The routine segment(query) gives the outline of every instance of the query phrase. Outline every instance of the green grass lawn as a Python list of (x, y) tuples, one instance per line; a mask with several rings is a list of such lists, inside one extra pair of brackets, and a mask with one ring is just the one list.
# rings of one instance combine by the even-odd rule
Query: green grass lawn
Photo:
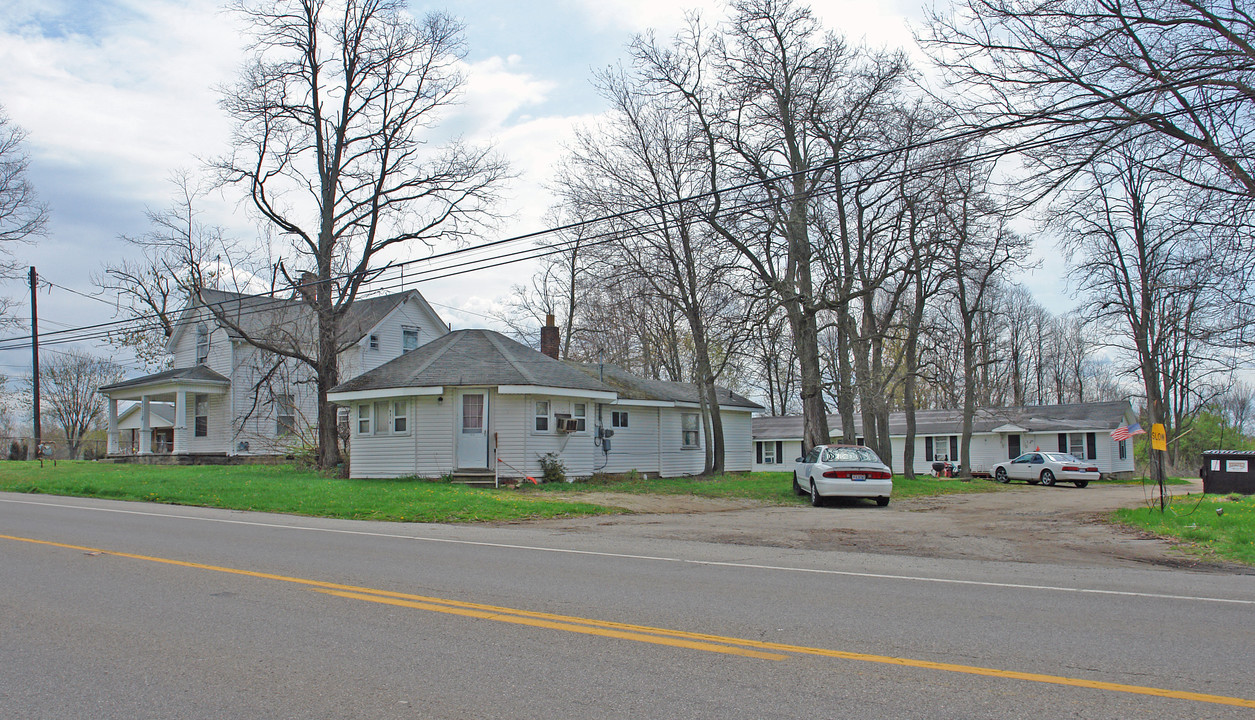
[(329, 479), (315, 472), (284, 465), (194, 466), (166, 466), (63, 461), (40, 468), (38, 462), (0, 461), (0, 491), (91, 497), (338, 518), (414, 522), (455, 522), (498, 521), (614, 513), (622, 511), (584, 503), (574, 503), (504, 490), (473, 489), (447, 483), (412, 479), (386, 480)]
[[(1181, 541), (1181, 546), (1190, 552), (1255, 565), (1255, 496), (1229, 495), (1177, 496), (1164, 514), (1160, 512), (1157, 505), (1153, 508), (1143, 507), (1119, 510), (1111, 515), (1115, 521), (1143, 529), (1152, 533)], [(1218, 509), (1223, 510), (1223, 514), (1217, 514)]]
[[(703, 477), (660, 479), (644, 479), (634, 474), (619, 476), (595, 476), (591, 479), (569, 483), (554, 483), (525, 487), (526, 492), (555, 493), (598, 491), (646, 494), (690, 495), (717, 498), (746, 498), (774, 504), (801, 504), (809, 502), (808, 498), (796, 496), (792, 491), (791, 472), (759, 472)], [(1000, 491), (1006, 487), (989, 480), (978, 479), (968, 482), (958, 480), (921, 477), (910, 481), (895, 475), (892, 496), (898, 498), (963, 493)]]

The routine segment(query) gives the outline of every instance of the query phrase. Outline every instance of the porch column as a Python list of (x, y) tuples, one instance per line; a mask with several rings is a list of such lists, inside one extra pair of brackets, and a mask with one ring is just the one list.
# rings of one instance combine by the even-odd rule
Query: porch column
[(140, 431), (139, 454), (146, 455), (151, 453), (151, 444), (150, 407), (150, 399), (148, 395), (143, 395), (141, 401), (141, 426)]
[(107, 450), (107, 455), (114, 455), (119, 453), (119, 432), (117, 427), (118, 423), (118, 401), (111, 397), (108, 400)]
[(188, 426), (186, 421), (187, 413), (187, 397), (188, 393), (184, 390), (177, 390), (173, 424), (173, 453), (179, 454), (188, 452)]

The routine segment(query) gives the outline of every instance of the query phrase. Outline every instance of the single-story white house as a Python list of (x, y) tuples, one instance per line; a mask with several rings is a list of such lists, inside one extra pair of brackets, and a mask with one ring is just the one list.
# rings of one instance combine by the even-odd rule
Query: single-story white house
[[(1097, 465), (1104, 475), (1134, 472), (1134, 462), (1131, 440), (1113, 441), (1110, 433), (1120, 426), (1137, 421), (1137, 417), (1128, 401), (1102, 402), (978, 409), (974, 418), (971, 446), (971, 470), (976, 475), (988, 474), (994, 464), (1032, 450), (1067, 452)], [(921, 410), (916, 412), (916, 428), (914, 470), (918, 474), (931, 474), (933, 462), (967, 463), (959, 456), (963, 413), (959, 410)], [(791, 468), (802, 452), (803, 420), (801, 416), (754, 417), (753, 429), (756, 472)], [(882, 458), (898, 473), (904, 468), (905, 413), (890, 413), (889, 423), (892, 458)], [(840, 442), (842, 432), (840, 416), (828, 415), (828, 424), (833, 442)], [(857, 442), (862, 445), (861, 419), (856, 426)]]
[[(516, 477), (542, 475), (541, 460), (549, 454), (562, 462), (568, 477), (632, 471), (669, 478), (700, 473), (706, 464), (703, 421), (695, 385), (644, 379), (613, 366), (560, 361), (489, 329), (456, 330), (340, 385), (328, 395), (332, 401), (349, 408), (351, 478), (463, 475)], [(752, 466), (751, 417), (760, 405), (721, 388), (718, 393), (725, 436), (725, 468), (746, 471)]]

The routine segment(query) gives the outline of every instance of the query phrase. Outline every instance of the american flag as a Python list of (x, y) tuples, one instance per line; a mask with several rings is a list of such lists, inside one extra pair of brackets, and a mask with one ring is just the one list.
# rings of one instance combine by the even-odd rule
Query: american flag
[(1123, 425), (1111, 432), (1111, 438), (1115, 441), (1119, 441), (1126, 440), (1133, 436), (1141, 434), (1145, 434), (1146, 431), (1140, 427), (1140, 424), (1135, 423), (1131, 425)]

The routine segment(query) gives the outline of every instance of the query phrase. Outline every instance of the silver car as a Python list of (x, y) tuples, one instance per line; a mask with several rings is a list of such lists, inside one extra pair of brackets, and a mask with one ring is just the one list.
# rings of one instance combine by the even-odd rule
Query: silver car
[(835, 445), (822, 445), (814, 447), (805, 458), (798, 458), (793, 477), (793, 491), (799, 495), (809, 494), (813, 506), (821, 506), (826, 498), (834, 497), (873, 498), (880, 507), (888, 506), (892, 489), (892, 472), (871, 449), (861, 446)]
[(1100, 468), (1066, 453), (1033, 451), (1025, 453), (1014, 459), (996, 464), (993, 469), (994, 479), (1001, 483), (1006, 483), (1012, 480), (1023, 480), (1035, 485), (1039, 483), (1046, 486), (1053, 486), (1058, 481), (1071, 482), (1078, 488), (1085, 488), (1091, 480), (1097, 480), (1101, 478)]

